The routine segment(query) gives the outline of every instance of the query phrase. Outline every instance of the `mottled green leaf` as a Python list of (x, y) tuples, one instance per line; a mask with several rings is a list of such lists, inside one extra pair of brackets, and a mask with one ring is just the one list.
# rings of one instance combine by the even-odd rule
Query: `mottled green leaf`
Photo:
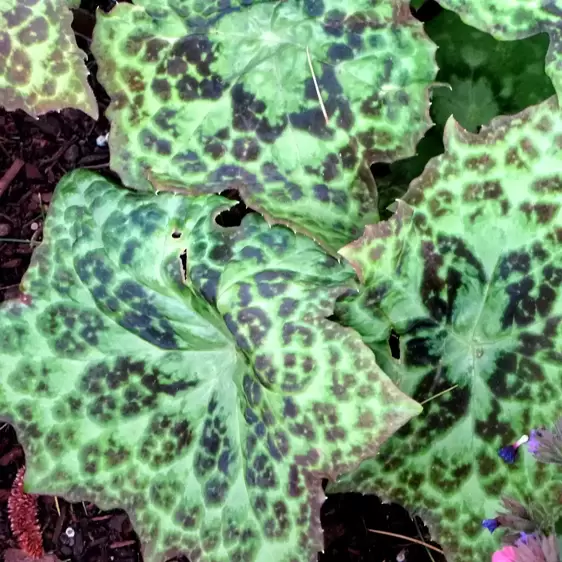
[[(504, 464), (497, 452), (537, 426), (553, 426), (562, 409), (562, 115), (554, 97), (515, 116), (498, 118), (474, 136), (449, 119), (445, 132), (445, 154), (431, 160), (421, 177), (414, 181), (392, 220), (367, 227), (363, 238), (341, 250), (363, 278), (366, 287), (360, 297), (342, 304), (338, 313), (342, 322), (357, 329), (374, 351), (380, 365), (405, 392), (424, 405), (424, 413), (404, 427), (381, 450), (376, 461), (367, 461), (332, 490), (356, 489), (381, 494), (419, 512), (429, 521), (433, 537), (442, 544), (451, 562), (487, 561), (498, 540), (480, 527), (482, 519), (496, 516), (501, 494), (525, 500), (530, 496), (546, 509), (559, 501), (562, 490), (562, 473), (547, 465), (538, 465), (527, 451), (521, 449), (514, 465)], [(400, 359), (392, 358), (389, 346), (392, 331), (399, 337)]]
[(376, 189), (367, 164), (409, 156), (429, 125), (428, 87), (435, 75), (434, 46), (425, 36), (421, 23), (412, 17), (406, 0), (348, 0), (316, 0), (199, 2), (194, 0), (178, 0), (161, 5), (137, 0), (134, 5), (121, 3), (108, 15), (100, 15), (92, 47), (100, 66), (99, 78), (113, 99), (108, 114), (113, 126), (110, 138), (112, 168), (119, 173), (125, 184), (142, 190), (172, 188), (198, 192), (217, 192), (236, 187), (249, 206), (260, 211), (272, 222), (286, 224), (299, 231), (307, 232), (333, 250), (359, 236), (364, 225), (378, 219)]
[[(376, 452), (382, 442), (421, 408), (397, 389), (375, 364), (374, 356), (356, 332), (326, 319), (333, 311), (335, 299), (355, 286), (353, 269), (326, 255), (314, 242), (283, 227), (270, 228), (259, 215), (249, 215), (238, 229), (221, 229), (212, 217), (233, 203), (218, 196), (180, 197), (170, 194), (140, 194), (117, 188), (93, 173), (79, 171), (65, 177), (57, 188), (46, 224), (43, 244), (36, 250), (22, 286), (23, 296), (0, 307), (0, 413), (15, 425), (26, 452), (28, 490), (93, 501), (106, 508), (121, 507), (127, 509), (144, 544), (147, 562), (181, 551), (193, 560), (241, 562), (301, 561), (311, 559), (322, 546), (320, 507), (324, 499), (320, 477), (334, 477)], [(181, 254), (187, 263), (188, 279), (182, 269)]]
[(84, 63), (85, 54), (77, 47), (72, 27), (72, 14), (68, 6), (74, 7), (73, 3), (62, 0), (0, 0), (0, 104), (9, 110), (22, 109), (34, 117), (47, 112), (70, 107), (80, 109), (97, 120), (98, 114), (97, 103), (88, 83), (88, 71)]
[(498, 0), (494, 1), (484, 0), (439, 0), (440, 5), (459, 14), (466, 23), (481, 30), (489, 33), (497, 39), (504, 40), (511, 40), (520, 39), (545, 32), (550, 36), (550, 46), (546, 61), (546, 70), (552, 81), (559, 97), (562, 95), (562, 2), (558, 0)]

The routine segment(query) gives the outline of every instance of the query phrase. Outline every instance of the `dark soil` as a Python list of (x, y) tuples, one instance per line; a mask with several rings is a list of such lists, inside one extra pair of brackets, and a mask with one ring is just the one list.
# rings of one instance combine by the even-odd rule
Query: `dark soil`
[[(95, 139), (108, 133), (109, 124), (102, 115), (109, 102), (108, 96), (95, 79), (96, 66), (90, 54), (88, 62), (92, 75), (92, 84), (98, 100), (101, 118), (96, 123), (79, 111), (65, 110), (59, 113), (51, 113), (36, 120), (21, 112), (6, 112), (0, 108), (0, 302), (17, 296), (19, 283), (28, 266), (33, 249), (41, 242), (43, 224), (56, 183), (65, 173), (76, 168), (90, 168), (117, 179), (109, 170), (109, 154), (107, 146), (99, 146)], [(325, 531), (325, 552), (318, 555), (319, 562), (443, 562), (445, 557), (407, 539), (382, 535), (372, 531), (382, 531), (410, 537), (415, 541), (429, 541), (428, 533), (419, 520), (413, 521), (407, 511), (394, 504), (382, 504), (376, 497), (356, 494), (330, 496), (322, 508), (322, 524)], [(95, 505), (88, 503), (71, 504), (49, 496), (40, 496), (39, 505), (44, 546), (47, 552), (54, 552), (61, 560), (76, 562), (136, 562), (142, 560), (139, 541), (126, 514), (120, 511), (101, 512)], [(7, 497), (18, 468), (24, 464), (24, 455), (13, 428), (9, 424), (0, 425), (0, 561), (6, 548), (16, 548), (17, 544), (11, 533), (7, 512)], [(114, 4), (114, 0), (83, 0), (81, 9), (75, 15), (75, 29), (80, 47), (88, 53), (96, 3), (105, 11)], [(247, 210), (238, 204), (232, 213), (220, 218), (234, 225)], [(420, 19), (427, 20), (436, 12), (436, 4), (428, 3), (419, 13)]]

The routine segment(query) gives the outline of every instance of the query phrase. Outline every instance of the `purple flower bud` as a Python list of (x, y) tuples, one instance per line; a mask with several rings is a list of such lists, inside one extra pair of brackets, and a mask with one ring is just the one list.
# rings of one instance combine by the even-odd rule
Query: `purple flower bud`
[(552, 430), (544, 428), (540, 428), (532, 430), (528, 444), (528, 451), (534, 456), (537, 461), (544, 463), (553, 463), (562, 465), (562, 418), (557, 422)]
[(492, 533), (496, 530), (499, 525), (499, 521), (495, 518), (493, 519), (484, 519), (482, 522), (482, 526), (487, 529)]
[(519, 544), (528, 544), (529, 538), (534, 537), (534, 534), (529, 534), (525, 532), (520, 532), (520, 534), (519, 538), (516, 543), (516, 545)]
[(508, 464), (513, 464), (516, 458), (517, 449), (513, 445), (509, 445), (499, 449), (498, 453), (501, 459)]
[(534, 455), (538, 453), (540, 446), (540, 440), (542, 436), (542, 432), (539, 430), (532, 430), (530, 434), (530, 438), (527, 445), (529, 452)]
[(520, 439), (513, 444), (503, 447), (499, 449), (498, 453), (500, 457), (505, 462), (509, 464), (513, 464), (516, 458), (516, 454), (519, 447), (523, 444), (528, 442), (529, 438), (527, 435), (523, 435)]

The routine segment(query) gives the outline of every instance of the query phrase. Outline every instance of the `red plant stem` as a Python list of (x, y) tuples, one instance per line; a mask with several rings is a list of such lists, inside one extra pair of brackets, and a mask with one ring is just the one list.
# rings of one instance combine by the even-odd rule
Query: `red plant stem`
[(43, 547), (41, 531), (38, 521), (38, 517), (37, 500), (36, 496), (28, 494), (24, 491), (24, 483), (25, 465), (19, 469), (13, 484), (8, 501), (8, 512), (12, 531), (18, 542), (20, 549), (31, 558), (42, 558), (45, 554)]

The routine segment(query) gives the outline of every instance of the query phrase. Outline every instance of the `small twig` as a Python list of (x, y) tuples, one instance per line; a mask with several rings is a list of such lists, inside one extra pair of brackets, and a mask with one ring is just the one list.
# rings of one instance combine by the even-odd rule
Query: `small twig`
[(40, 214), (35, 216), (28, 221), (23, 224), (21, 228), (24, 229), (36, 222), (43, 217), (41, 213)]
[(0, 149), (4, 154), (7, 158), (10, 158), (11, 156), (7, 150), (6, 150), (3, 145), (9, 140), (7, 138), (0, 136)]
[(92, 41), (92, 38), (89, 37), (84, 34), (77, 31), (74, 31), (75, 35), (82, 38), (84, 40), (89, 43), (93, 42)]
[(110, 550), (111, 549), (115, 549), (122, 548), (128, 546), (130, 546), (136, 544), (136, 540), (128, 540), (126, 541), (115, 542), (109, 545)]
[(15, 178), (25, 163), (24, 161), (18, 158), (13, 162), (8, 170), (4, 174), (2, 178), (0, 178), (0, 198), (3, 194), (7, 189), (11, 183)]
[(61, 512), (57, 496), (54, 496), (54, 500), (57, 513), (59, 517), (61, 516)]
[(41, 216), (44, 223), (45, 220), (45, 214), (43, 206), (43, 202), (42, 197), (40, 192), (37, 193), (38, 197), (40, 206)]
[(61, 534), (66, 515), (66, 511), (67, 509), (65, 504), (62, 505), (62, 509), (58, 510), (58, 499), (55, 495), (55, 504), (57, 507), (58, 514), (58, 518), (54, 529), (53, 536), (53, 541), (56, 545)]
[(109, 515), (105, 515), (93, 517), (89, 520), (94, 521), (104, 521), (112, 518), (114, 516), (110, 514)]
[(86, 165), (81, 166), (81, 168), (86, 169), (99, 169), (108, 168), (109, 166), (109, 161), (106, 161), (108, 162), (98, 164), (94, 164)]
[(374, 533), (393, 537), (406, 540), (420, 545), (433, 550), (443, 555), (445, 553), (440, 549), (417, 539), (403, 535), (390, 532), (383, 531), (370, 529), (366, 529), (370, 532)]
[(456, 384), (451, 387), (446, 389), (435, 395), (419, 403), (422, 405), (451, 391), (458, 387), (458, 384)]
[(40, 166), (45, 166), (45, 173), (52, 169), (68, 148), (74, 144), (76, 140), (76, 136), (74, 136), (67, 141), (56, 151), (54, 155), (50, 157), (39, 162)]
[[(413, 520), (420, 540), (423, 540), (423, 536), (417, 522), (417, 517), (414, 517)], [(427, 547), (429, 545), (424, 545), (426, 549), (427, 556), (432, 560), (430, 561), (435, 562), (435, 560), (432, 555), (430, 551)]]
[[(21, 284), (17, 283), (15, 284), (9, 285), (0, 287), (0, 291), (3, 291), (11, 289), (17, 287)], [(0, 430), (1, 431), (7, 424), (4, 424)]]
[(4, 238), (0, 238), (0, 244), (3, 243), (14, 243), (27, 244), (31, 244), (31, 240), (24, 239)]
[(316, 78), (308, 45), (306, 51), (309, 66), (312, 76), (316, 92), (326, 124), (327, 126), (329, 123), (329, 118), (326, 110)]

